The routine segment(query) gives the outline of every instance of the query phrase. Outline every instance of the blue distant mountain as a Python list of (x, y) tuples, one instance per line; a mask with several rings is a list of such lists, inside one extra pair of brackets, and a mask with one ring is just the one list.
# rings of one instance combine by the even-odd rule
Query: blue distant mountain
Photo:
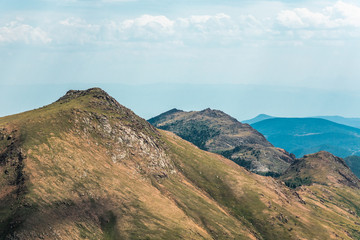
[[(360, 128), (360, 118), (347, 118), (340, 116), (316, 116), (308, 118), (319, 118), (331, 121), (337, 123), (353, 127), (358, 128)], [(272, 116), (265, 114), (259, 114), (259, 115), (251, 119), (242, 121), (244, 123), (251, 124), (249, 125), (268, 119), (273, 118), (277, 118), (279, 117)]]
[(327, 151), (341, 157), (345, 157), (353, 155), (360, 155), (360, 129), (340, 124), (327, 120), (319, 118), (269, 118), (250, 125), (264, 135), (274, 146), (282, 148), (294, 154), (298, 157), (302, 157), (303, 155), (321, 151)]
[(268, 115), (264, 114), (260, 114), (255, 117), (251, 119), (242, 121), (242, 123), (253, 124), (257, 122), (258, 122), (268, 119), (273, 118), (275, 117)]
[(347, 118), (340, 116), (318, 116), (315, 118), (320, 118), (335, 122), (341, 124), (358, 128), (360, 128), (360, 118)]

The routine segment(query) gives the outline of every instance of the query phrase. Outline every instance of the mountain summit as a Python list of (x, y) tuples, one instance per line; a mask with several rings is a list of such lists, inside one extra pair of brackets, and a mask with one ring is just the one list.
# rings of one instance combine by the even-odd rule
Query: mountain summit
[[(338, 185), (323, 185), (315, 182), (295, 189), (289, 188), (280, 181), (252, 173), (220, 155), (204, 151), (170, 132), (157, 129), (112, 98), (102, 90), (97, 88), (81, 91), (71, 91), (54, 103), (35, 110), (0, 118), (0, 239), (15, 239), (19, 240), (40, 239), (179, 239), (360, 239), (360, 227), (359, 220), (360, 190), (340, 181)], [(223, 112), (206, 110), (203, 119), (223, 116)]]
[(308, 184), (312, 183), (316, 183), (324, 185), (333, 186), (342, 186), (344, 185), (360, 189), (360, 180), (357, 178), (346, 164), (344, 160), (340, 158), (335, 156), (328, 152), (322, 151), (317, 153), (313, 154), (306, 155), (302, 158), (295, 161), (283, 175), (281, 178), (290, 186), (296, 187), (296, 185), (300, 185), (305, 182)]
[(226, 157), (254, 172), (263, 173), (274, 173), (278, 174), (284, 171), (290, 164), (294, 160), (293, 156), (289, 154), (284, 150), (273, 147), (271, 143), (266, 140), (264, 136), (249, 125), (241, 123), (234, 118), (223, 112), (218, 110), (207, 109), (200, 111), (196, 111), (186, 112), (178, 110), (171, 110), (158, 116), (148, 120), (152, 124), (156, 127), (173, 132), (184, 139), (191, 142), (202, 149), (221, 154)]

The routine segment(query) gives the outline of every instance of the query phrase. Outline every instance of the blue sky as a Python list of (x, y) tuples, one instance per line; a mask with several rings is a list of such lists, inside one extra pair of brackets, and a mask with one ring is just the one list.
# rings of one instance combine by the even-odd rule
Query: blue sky
[(44, 105), (62, 95), (66, 89), (99, 86), (109, 90), (121, 103), (130, 107), (139, 115), (147, 118), (173, 107), (198, 110), (204, 107), (217, 108), (228, 112), (241, 120), (260, 113), (284, 116), (337, 115), (360, 117), (357, 111), (360, 101), (356, 93), (360, 91), (360, 3), (353, 1), (253, 1), (226, 0), (220, 1), (158, 0), (0, 0), (0, 86), (2, 90), (0, 116), (10, 114)]

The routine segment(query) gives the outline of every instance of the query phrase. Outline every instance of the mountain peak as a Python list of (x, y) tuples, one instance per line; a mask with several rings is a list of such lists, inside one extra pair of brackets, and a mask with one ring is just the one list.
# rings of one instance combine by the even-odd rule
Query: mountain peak
[(251, 119), (242, 121), (243, 123), (252, 124), (268, 119), (273, 118), (275, 117), (265, 114), (260, 114), (255, 117)]
[(90, 88), (86, 90), (70, 90), (63, 96), (57, 100), (57, 102), (64, 101), (68, 101), (84, 96), (89, 95), (98, 96), (102, 96), (111, 98), (109, 94), (100, 88), (94, 87), (95, 88)]
[(227, 117), (232, 119), (233, 120), (237, 121), (237, 120), (226, 114), (222, 111), (214, 109), (208, 108), (204, 109), (204, 110), (197, 112), (201, 115), (205, 115), (213, 118), (222, 117)]
[(272, 116), (265, 114), (261, 113), (263, 114), (259, 114), (255, 117), (259, 118), (257, 117), (272, 117)]
[(357, 188), (360, 188), (360, 181), (352, 172), (343, 159), (337, 157), (330, 153), (325, 151), (321, 151), (316, 153), (306, 155), (302, 158), (295, 161), (288, 169), (281, 178), (288, 184), (294, 187), (305, 184), (316, 183), (326, 185), (340, 186), (344, 185)]
[(86, 90), (69, 90), (65, 95), (58, 99), (55, 103), (65, 104), (72, 102), (77, 103), (88, 108), (100, 110), (108, 112), (115, 112), (121, 114), (130, 115), (134, 115), (130, 109), (128, 109), (120, 104), (112, 97), (105, 91), (100, 88), (94, 87), (96, 88), (90, 88)]

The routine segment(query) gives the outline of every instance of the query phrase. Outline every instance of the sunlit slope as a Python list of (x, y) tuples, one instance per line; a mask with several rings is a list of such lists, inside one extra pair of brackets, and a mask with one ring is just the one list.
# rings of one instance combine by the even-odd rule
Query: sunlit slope
[[(212, 239), (217, 235), (221, 239), (247, 239), (253, 235), (248, 229), (244, 227), (242, 222), (228, 214), (217, 202), (207, 196), (193, 184), (185, 182), (165, 150), (166, 146), (159, 132), (144, 120), (138, 117), (129, 110), (119, 104), (99, 88), (80, 92), (70, 92), (59, 101), (43, 108), (1, 119), (1, 210), (1, 238), (35, 239), (40, 238), (57, 239)], [(158, 187), (158, 183), (171, 180), (176, 188), (183, 188), (184, 199), (179, 197), (173, 198)], [(186, 213), (180, 206), (181, 202), (192, 210)]]
[(40, 109), (0, 119), (0, 239), (340, 239), (356, 239), (360, 237), (359, 213), (360, 193), (356, 187), (341, 184), (331, 186), (316, 184), (290, 189), (284, 184), (269, 177), (264, 177), (251, 173), (224, 157), (201, 150), (190, 143), (169, 132), (159, 131), (99, 89), (90, 89), (86, 91), (72, 91), (55, 103)]

